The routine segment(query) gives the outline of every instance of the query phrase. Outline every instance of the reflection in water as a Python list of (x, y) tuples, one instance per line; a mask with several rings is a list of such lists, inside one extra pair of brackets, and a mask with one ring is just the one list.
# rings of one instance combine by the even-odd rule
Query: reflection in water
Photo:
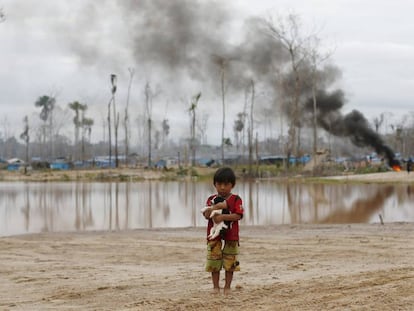
[(89, 228), (93, 228), (94, 224), (93, 214), (92, 209), (91, 197), (89, 196), (90, 188), (89, 184), (84, 184), (78, 183), (80, 184), (75, 184), (75, 189), (74, 193), (75, 201), (75, 228), (79, 231), (87, 230)]
[[(205, 226), (206, 222), (200, 211), (208, 196), (215, 191), (211, 182), (176, 182), (146, 181), (135, 183), (15, 183), (2, 183), (0, 190), (0, 236), (37, 232), (104, 230), (121, 230), (141, 228), (155, 228)], [(245, 214), (241, 225), (259, 225), (313, 223), (342, 223), (379, 222), (378, 214), (382, 215), (385, 222), (402, 221), (414, 221), (414, 212), (410, 203), (414, 195), (413, 185), (357, 185), (345, 184), (337, 185), (292, 183), (282, 184), (266, 181), (239, 181), (233, 191), (243, 198)]]
[(26, 233), (29, 229), (30, 209), (30, 203), (29, 192), (29, 188), (27, 184), (25, 184), (24, 191), (25, 194), (24, 207), (22, 207), (22, 211), (24, 215), (25, 225), (25, 227)]
[(305, 222), (312, 223), (366, 223), (372, 221), (390, 197), (394, 195), (395, 186), (349, 185), (342, 185), (336, 186), (321, 184), (317, 184), (309, 185), (307, 188), (300, 184), (289, 184), (287, 187), (288, 205), (292, 223), (301, 223)]
[(321, 223), (366, 223), (371, 219), (373, 215), (377, 214), (379, 210), (383, 208), (385, 201), (394, 194), (394, 186), (388, 186), (381, 189), (377, 189), (370, 197), (366, 198), (357, 199), (352, 205), (351, 209), (345, 209), (344, 207), (340, 207), (332, 211), (329, 215), (318, 221), (318, 217), (314, 220)]
[[(253, 180), (249, 180), (248, 183), (248, 210), (250, 217), (251, 220), (254, 224), (254, 221), (255, 217), (253, 207), (254, 207), (253, 200)], [(246, 202), (246, 198), (242, 196), (242, 201), (243, 199), (245, 203)], [(256, 205), (258, 209), (259, 207), (259, 205), (256, 201)], [(245, 204), (244, 202), (243, 204)]]

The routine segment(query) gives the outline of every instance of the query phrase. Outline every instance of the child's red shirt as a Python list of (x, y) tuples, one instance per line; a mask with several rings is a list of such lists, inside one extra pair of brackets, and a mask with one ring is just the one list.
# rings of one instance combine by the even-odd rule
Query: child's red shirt
[[(244, 212), (242, 200), (239, 196), (235, 194), (231, 194), (226, 200), (229, 212), (238, 214), (243, 217)], [(232, 221), (230, 227), (226, 231), (224, 236), (224, 240), (231, 241), (239, 241), (239, 221)], [(212, 203), (212, 200), (218, 195), (216, 194), (210, 196), (207, 200), (206, 205), (211, 207)], [(207, 227), (207, 237), (210, 232), (211, 228), (213, 227), (214, 223), (210, 218)], [(215, 240), (218, 240), (222, 237), (218, 236)]]

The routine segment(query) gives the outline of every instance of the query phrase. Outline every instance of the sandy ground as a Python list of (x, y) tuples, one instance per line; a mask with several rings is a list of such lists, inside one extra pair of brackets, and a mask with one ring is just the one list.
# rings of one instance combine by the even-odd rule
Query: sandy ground
[(0, 238), (0, 310), (7, 310), (414, 310), (414, 223), (395, 223), (387, 224), (273, 226), (269, 227), (241, 227), (241, 250), (240, 259), (242, 271), (235, 274), (232, 293), (228, 296), (211, 294), (210, 275), (203, 271), (205, 252), (205, 229), (190, 228), (158, 230), (136, 230), (125, 232), (99, 232), (39, 234)]
[(365, 174), (346, 174), (335, 176), (325, 177), (325, 179), (337, 180), (343, 182), (351, 182), (355, 181), (364, 182), (380, 182), (388, 183), (386, 182), (393, 183), (397, 182), (400, 183), (414, 183), (414, 172), (408, 173), (405, 171), (390, 171), (386, 172)]

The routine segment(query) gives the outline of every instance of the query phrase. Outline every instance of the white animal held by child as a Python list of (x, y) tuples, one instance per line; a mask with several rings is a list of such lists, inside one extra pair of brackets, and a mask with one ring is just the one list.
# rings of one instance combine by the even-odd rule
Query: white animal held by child
[[(223, 222), (215, 223), (213, 221), (213, 225), (208, 236), (208, 240), (212, 240), (216, 238), (220, 235), (224, 235), (225, 231), (230, 227), (230, 222), (226, 221), (221, 221)], [(212, 211), (209, 218), (213, 218), (215, 215), (224, 214), (229, 214), (229, 210), (227, 209), (217, 209)], [(219, 197), (215, 197), (212, 201), (211, 199), (211, 205), (215, 205), (216, 204), (224, 201), (224, 198)], [(207, 206), (202, 209), (201, 208), (201, 213), (203, 213), (211, 206)]]

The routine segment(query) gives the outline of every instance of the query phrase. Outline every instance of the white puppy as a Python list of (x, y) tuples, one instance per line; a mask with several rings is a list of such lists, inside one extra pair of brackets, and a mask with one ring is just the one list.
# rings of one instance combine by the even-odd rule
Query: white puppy
[[(228, 224), (227, 224), (223, 221), (219, 223), (214, 223), (213, 221), (213, 226), (210, 230), (208, 237), (209, 240), (212, 240), (219, 236), (220, 233), (225, 230), (229, 228)], [(222, 214), (223, 212), (228, 214), (228, 210), (227, 209), (223, 210), (224, 209), (220, 209), (218, 210), (213, 210), (211, 213), (209, 218), (211, 218), (215, 215)], [(207, 206), (202, 209), (201, 208), (201, 213), (203, 213), (211, 206)], [(212, 205), (214, 205), (214, 200), (212, 200)]]

